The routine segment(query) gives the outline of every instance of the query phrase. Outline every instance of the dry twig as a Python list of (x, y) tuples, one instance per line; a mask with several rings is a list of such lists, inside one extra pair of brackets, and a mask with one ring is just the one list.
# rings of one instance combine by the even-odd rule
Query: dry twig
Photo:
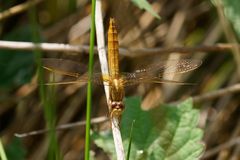
[[(70, 123), (57, 126), (55, 129), (57, 131), (65, 130), (68, 129), (76, 127), (85, 125), (86, 123), (86, 121), (80, 121), (78, 122)], [(18, 133), (13, 134), (17, 137), (22, 138), (35, 135), (43, 134), (52, 130), (48, 129), (40, 129), (42, 130), (37, 130), (25, 133), (20, 134)], [(95, 118), (91, 119), (91, 124), (96, 124), (105, 122), (109, 120), (109, 118), (107, 117), (97, 117), (99, 118)]]
[(202, 159), (206, 159), (218, 153), (222, 150), (227, 149), (225, 148), (229, 148), (235, 145), (240, 144), (240, 137), (237, 137), (229, 141), (214, 148), (206, 152), (202, 158)]
[(28, 9), (33, 6), (41, 2), (43, 0), (36, 0), (34, 1), (26, 1), (26, 2), (15, 6), (2, 12), (0, 12), (0, 21), (4, 19), (8, 18), (12, 16), (27, 10)]
[[(180, 53), (184, 53), (205, 52), (225, 52), (229, 51), (234, 47), (240, 48), (240, 44), (228, 44), (220, 43), (218, 44), (212, 45), (210, 46), (206, 45), (190, 47), (172, 47), (166, 48), (162, 47), (150, 48), (120, 48), (120, 55), (132, 58), (135, 57), (147, 56), (154, 55), (158, 55), (167, 54), (175, 52)], [(26, 42), (6, 41), (2, 41), (1, 39), (0, 44), (0, 48), (2, 49), (19, 50), (23, 50), (32, 51), (36, 49), (43, 50), (41, 51), (58, 52), (75, 52), (82, 53), (80, 52), (88, 53), (89, 51), (89, 46), (87, 45), (72, 45), (68, 44), (52, 43), (43, 43), (35, 44), (31, 42)], [(95, 47), (93, 52), (97, 53), (97, 47)], [(105, 49), (104, 46), (103, 48), (99, 48), (101, 49)]]
[(196, 103), (200, 102), (205, 101), (211, 100), (217, 98), (221, 96), (223, 96), (227, 94), (231, 94), (237, 92), (239, 92), (240, 90), (240, 84), (237, 84), (233, 85), (229, 87), (221, 89), (207, 93), (197, 96), (194, 96), (193, 98), (193, 102)]
[[(7, 41), (0, 41), (0, 48), (4, 49), (17, 50), (21, 50), (32, 51), (37, 49), (43, 51), (61, 52), (89, 52), (89, 46), (81, 45), (83, 46), (75, 45), (64, 44), (54, 43), (41, 43), (37, 44), (30, 42), (25, 42)], [(96, 53), (97, 49), (95, 46), (95, 51)]]

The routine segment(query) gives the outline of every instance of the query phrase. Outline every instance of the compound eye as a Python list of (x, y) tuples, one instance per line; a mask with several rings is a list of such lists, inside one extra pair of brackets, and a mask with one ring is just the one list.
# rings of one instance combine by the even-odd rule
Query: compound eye
[(123, 110), (124, 108), (124, 106), (122, 102), (118, 102), (117, 104), (117, 108)]
[(113, 109), (117, 108), (118, 104), (116, 102), (112, 102), (111, 105), (112, 110)]

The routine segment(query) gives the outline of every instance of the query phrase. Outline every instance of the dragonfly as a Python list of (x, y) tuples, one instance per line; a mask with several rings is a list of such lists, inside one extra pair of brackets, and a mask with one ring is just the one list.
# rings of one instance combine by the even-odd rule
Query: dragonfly
[[(86, 67), (81, 64), (69, 60), (59, 59), (43, 59), (43, 68), (51, 72), (71, 77), (74, 79), (70, 81), (51, 82), (46, 84), (49, 85), (72, 84), (81, 83), (86, 83), (90, 80), (92, 82), (96, 84), (105, 85), (109, 85), (109, 99), (108, 103), (109, 107), (110, 117), (120, 117), (125, 107), (123, 102), (124, 94), (124, 90), (126, 86), (135, 85), (141, 83), (169, 83), (180, 84), (184, 85), (190, 83), (185, 83), (177, 81), (172, 80), (164, 79), (164, 75), (171, 74), (179, 74), (188, 72), (197, 69), (201, 64), (201, 60), (186, 59), (172, 60), (161, 61), (156, 64), (152, 65), (147, 68), (137, 70), (133, 72), (120, 72), (119, 67), (119, 51), (118, 36), (115, 19), (110, 18), (108, 33), (108, 64), (109, 74), (105, 75), (101, 73), (94, 73), (90, 79), (87, 74), (81, 73), (81, 70)], [(70, 69), (66, 70), (64, 65), (68, 66), (72, 66)]]

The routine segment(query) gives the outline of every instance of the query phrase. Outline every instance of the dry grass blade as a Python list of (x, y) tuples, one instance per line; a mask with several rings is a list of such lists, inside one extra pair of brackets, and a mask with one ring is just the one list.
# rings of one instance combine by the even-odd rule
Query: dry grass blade
[[(136, 57), (141, 57), (159, 55), (174, 53), (174, 52), (186, 54), (186, 53), (190, 54), (196, 52), (225, 52), (230, 50), (235, 47), (240, 48), (240, 44), (224, 43), (220, 43), (218, 44), (210, 45), (206, 45), (191, 47), (167, 47), (145, 48), (121, 48), (120, 46), (120, 55), (127, 57), (133, 58)], [(0, 48), (4, 49), (19, 50), (23, 50), (32, 51), (36, 49), (38, 49), (42, 51), (57, 52), (71, 52), (84, 53), (88, 53), (89, 49), (89, 45), (74, 45), (58, 43), (43, 43), (35, 44), (31, 42), (26, 42), (6, 41), (0, 40)], [(95, 47), (93, 52), (97, 53), (97, 47)]]
[(39, 3), (43, 1), (41, 0), (36, 0), (32, 1), (28, 1), (26, 2), (15, 6), (2, 12), (0, 12), (0, 21), (6, 19), (19, 13), (23, 12), (27, 10), (31, 7), (38, 4)]
[[(86, 121), (79, 121), (81, 122), (76, 122), (72, 123), (64, 124), (57, 126), (56, 126), (55, 130), (58, 131), (74, 128), (81, 126), (84, 126), (86, 123)], [(17, 137), (22, 138), (26, 137), (31, 136), (42, 134), (46, 134), (44, 133), (51, 131), (48, 129), (43, 129), (41, 130), (37, 130), (25, 133), (15, 133), (14, 135)], [(109, 118), (107, 117), (99, 117), (97, 118), (92, 118), (91, 120), (91, 124), (97, 124), (105, 122), (109, 120)]]

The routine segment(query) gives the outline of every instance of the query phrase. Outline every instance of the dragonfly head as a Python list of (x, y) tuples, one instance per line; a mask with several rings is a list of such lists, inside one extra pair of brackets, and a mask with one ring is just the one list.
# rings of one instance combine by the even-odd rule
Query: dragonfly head
[(114, 101), (110, 101), (110, 105), (109, 103), (111, 109), (110, 112), (111, 117), (120, 117), (121, 116), (124, 109), (124, 105), (122, 101), (117, 101), (119, 102)]

